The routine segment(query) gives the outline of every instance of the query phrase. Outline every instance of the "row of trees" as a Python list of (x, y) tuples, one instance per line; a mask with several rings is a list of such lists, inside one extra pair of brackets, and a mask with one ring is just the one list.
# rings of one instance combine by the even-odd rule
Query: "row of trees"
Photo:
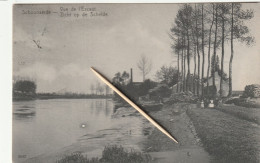
[(18, 80), (14, 82), (13, 85), (13, 92), (16, 93), (31, 94), (36, 94), (36, 90), (37, 86), (35, 82), (30, 80)]
[(96, 82), (95, 84), (91, 84), (90, 86), (91, 94), (94, 95), (94, 94), (97, 95), (101, 95), (105, 94), (106, 95), (110, 94), (110, 89), (107, 85), (103, 85), (99, 83), (101, 82)]
[[(224, 64), (224, 60), (226, 49), (225, 48), (226, 43), (230, 43), (230, 51), (231, 53), (229, 63), (229, 95), (232, 96), (232, 70), (233, 58), (235, 54), (234, 47), (234, 41), (239, 41), (247, 45), (251, 45), (254, 41), (254, 38), (249, 34), (249, 29), (244, 22), (252, 18), (254, 12), (248, 9), (244, 10), (241, 3), (216, 3), (206, 4), (200, 3), (202, 4), (185, 4), (181, 5), (176, 16), (174, 24), (171, 29), (170, 36), (173, 41), (172, 48), (177, 55), (179, 80), (177, 87), (178, 91), (192, 91), (196, 94), (200, 95), (204, 98), (204, 80), (207, 82), (206, 93), (209, 94), (209, 86), (210, 68), (211, 66), (213, 82), (212, 84), (216, 89), (215, 77), (217, 57), (218, 57), (217, 52), (221, 51), (220, 68), (220, 96), (223, 96)], [(193, 56), (193, 63), (194, 61), (193, 74), (191, 71), (191, 60)], [(205, 61), (207, 54), (207, 67), (205, 67)]]

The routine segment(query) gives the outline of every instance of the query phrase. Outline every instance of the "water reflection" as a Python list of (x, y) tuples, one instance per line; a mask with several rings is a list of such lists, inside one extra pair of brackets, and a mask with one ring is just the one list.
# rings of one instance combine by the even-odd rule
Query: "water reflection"
[(96, 113), (95, 111), (96, 115), (99, 115), (101, 110), (104, 109), (103, 104), (104, 100), (98, 99), (95, 101), (95, 106), (96, 110), (95, 108)]
[(19, 120), (17, 121), (21, 120), (29, 122), (33, 121), (33, 120), (35, 117), (36, 113), (29, 115), (18, 114), (14, 114), (13, 117), (14, 120)]
[(106, 99), (105, 102), (105, 114), (107, 117), (109, 113), (108, 110), (108, 99)]
[(25, 155), (29, 158), (46, 153), (54, 153), (60, 150), (65, 146), (67, 150), (74, 151), (85, 149), (89, 156), (100, 156), (104, 146), (111, 144), (116, 144), (140, 150), (142, 148), (137, 144), (144, 139), (144, 128), (146, 128), (147, 123), (143, 118), (136, 114), (134, 109), (128, 108), (119, 109), (114, 114), (114, 105), (112, 100), (106, 99), (55, 99), (51, 100), (40, 100), (24, 102), (14, 102), (13, 105), (14, 113), (22, 109), (30, 109), (30, 111), (35, 111), (35, 114), (21, 118), (18, 115), (14, 114), (13, 125), (13, 156), (14, 162), (24, 161), (17, 157), (19, 155)]
[(26, 102), (17, 103), (14, 105), (13, 106), (13, 118), (16, 120), (33, 121), (32, 120), (36, 115), (35, 107), (35, 103), (34, 102), (30, 102), (24, 101)]

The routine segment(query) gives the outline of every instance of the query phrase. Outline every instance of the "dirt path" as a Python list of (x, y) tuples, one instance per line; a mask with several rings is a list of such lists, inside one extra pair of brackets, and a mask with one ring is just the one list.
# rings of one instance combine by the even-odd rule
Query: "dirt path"
[(159, 131), (155, 128), (145, 143), (144, 141), (145, 147), (144, 151), (148, 152), (152, 156), (154, 160), (152, 161), (157, 162), (169, 163), (176, 162), (209, 162), (210, 158), (207, 152), (203, 149), (194, 127), (189, 117), (187, 116), (186, 111), (190, 105), (184, 104), (178, 104), (176, 105), (165, 106), (161, 111), (156, 112), (152, 112), (150, 115), (169, 131), (178, 141), (178, 144), (175, 143), (166, 136)]

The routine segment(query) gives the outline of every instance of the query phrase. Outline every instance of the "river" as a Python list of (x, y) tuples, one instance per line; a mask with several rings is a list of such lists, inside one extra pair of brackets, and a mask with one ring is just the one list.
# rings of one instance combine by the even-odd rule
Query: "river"
[[(13, 102), (13, 162), (26, 162), (32, 158), (41, 158), (48, 157), (57, 153), (65, 153), (77, 151), (85, 152), (90, 157), (100, 157), (105, 146), (110, 145), (121, 145), (126, 148), (130, 148), (140, 151), (142, 150), (142, 142), (151, 128), (151, 125), (132, 108), (121, 108), (115, 111), (113, 101), (110, 99), (52, 99), (48, 100), (20, 101)], [(21, 114), (25, 112), (29, 114)]]

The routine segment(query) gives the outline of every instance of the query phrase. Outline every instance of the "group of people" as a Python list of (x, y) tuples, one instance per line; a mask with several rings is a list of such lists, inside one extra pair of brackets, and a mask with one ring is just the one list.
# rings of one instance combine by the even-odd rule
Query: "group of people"
[[(209, 108), (214, 108), (215, 107), (214, 102), (213, 100), (209, 100), (208, 107)], [(202, 108), (205, 108), (205, 104), (203, 99), (200, 104), (201, 109)]]

